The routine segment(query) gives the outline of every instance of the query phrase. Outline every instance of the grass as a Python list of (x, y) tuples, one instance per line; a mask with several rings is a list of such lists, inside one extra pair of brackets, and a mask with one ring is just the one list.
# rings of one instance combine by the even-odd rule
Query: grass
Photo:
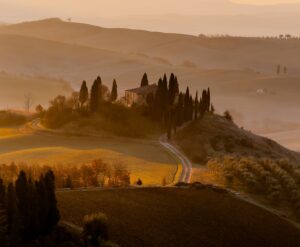
[(145, 185), (160, 184), (165, 176), (168, 183), (171, 183), (176, 175), (178, 167), (178, 162), (175, 158), (156, 143), (141, 140), (137, 141), (129, 139), (102, 139), (79, 137), (50, 136), (28, 135), (22, 135), (14, 138), (6, 139), (0, 139), (0, 162), (8, 164), (12, 162), (18, 163), (23, 162), (34, 165), (34, 164), (55, 165), (81, 164), (85, 163), (87, 164), (96, 159), (101, 159), (106, 163), (111, 165), (120, 164), (125, 165), (131, 174), (131, 183), (135, 182), (140, 177)]
[(260, 247), (265, 246), (279, 247), (286, 246), (295, 247), (300, 245), (300, 231), (291, 224), (277, 216), (256, 206), (240, 200), (226, 193), (218, 193), (208, 189), (154, 188), (144, 188), (142, 189), (121, 189), (83, 192), (77, 191), (57, 192), (58, 203), (63, 220), (81, 226), (84, 215), (94, 213), (103, 212), (108, 216), (111, 239), (123, 246), (131, 247), (142, 246), (162, 246), (166, 247), (177, 246), (201, 247), (214, 246), (236, 246), (251, 247), (256, 246)]
[(17, 129), (13, 128), (0, 128), (0, 139), (5, 138), (12, 138), (17, 136), (20, 135), (19, 131)]

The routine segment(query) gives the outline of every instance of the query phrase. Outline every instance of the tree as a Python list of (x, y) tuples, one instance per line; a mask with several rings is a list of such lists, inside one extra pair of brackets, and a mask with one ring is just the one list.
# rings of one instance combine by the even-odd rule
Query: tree
[(186, 91), (184, 98), (184, 120), (187, 121), (189, 120), (189, 113), (190, 105), (189, 107), (190, 103), (190, 100), (189, 87), (188, 88), (187, 86)]
[(227, 109), (224, 113), (224, 117), (228, 120), (232, 122), (233, 122), (233, 118), (231, 114)]
[(114, 78), (111, 92), (111, 96), (110, 99), (112, 102), (116, 101), (116, 100), (118, 96), (117, 87), (117, 83), (115, 79)]
[(9, 246), (8, 231), (7, 220), (7, 216), (6, 212), (3, 207), (1, 204), (0, 211), (0, 239), (1, 247), (7, 247)]
[(88, 89), (86, 83), (86, 81), (83, 81), (81, 87), (79, 95), (79, 101), (81, 105), (81, 109), (82, 109), (84, 105), (88, 100)]
[(141, 87), (148, 86), (149, 85), (147, 73), (144, 73), (144, 74), (141, 81)]
[(280, 75), (281, 71), (281, 67), (279, 63), (277, 66), (277, 75)]
[(95, 112), (98, 111), (99, 107), (99, 81), (97, 80), (95, 80), (93, 84), (91, 89), (90, 104), (90, 108), (91, 112)]
[(176, 91), (176, 86), (175, 82), (176, 83), (174, 74), (172, 73), (169, 80), (169, 88), (168, 95), (169, 105), (173, 105), (177, 92)]
[(44, 107), (43, 109), (42, 105), (38, 104), (35, 109), (36, 113), (41, 114), (44, 112)]
[(198, 118), (198, 112), (199, 108), (198, 110), (199, 106), (198, 95), (198, 91), (196, 92), (195, 101), (195, 106), (194, 115), (194, 119), (197, 120)]
[(83, 235), (85, 242), (85, 246), (90, 246), (99, 247), (101, 242), (104, 241), (108, 240), (108, 224), (107, 222), (108, 220), (105, 214), (101, 213), (96, 213), (98, 214), (87, 215), (84, 217), (83, 222)]
[(27, 177), (24, 171), (21, 171), (15, 183), (15, 186), (17, 210), (18, 215), (17, 218), (17, 223), (18, 233), (22, 241), (30, 240), (30, 204), (29, 197), (28, 182)]
[(16, 198), (15, 189), (13, 185), (13, 183), (9, 183), (7, 190), (6, 197), (6, 205), (7, 219), (7, 223), (8, 233), (13, 237), (15, 236), (14, 232), (16, 231), (16, 227), (17, 223), (16, 218), (17, 211)]
[(33, 99), (31, 94), (30, 93), (26, 93), (24, 96), (24, 106), (25, 112), (26, 110), (29, 114), (31, 108), (33, 104)]
[(45, 189), (47, 197), (48, 205), (48, 211), (46, 215), (46, 225), (47, 229), (46, 229), (48, 233), (56, 226), (60, 218), (60, 216), (59, 211), (57, 207), (57, 203), (55, 193), (55, 177), (52, 171), (50, 170), (45, 174), (44, 179)]

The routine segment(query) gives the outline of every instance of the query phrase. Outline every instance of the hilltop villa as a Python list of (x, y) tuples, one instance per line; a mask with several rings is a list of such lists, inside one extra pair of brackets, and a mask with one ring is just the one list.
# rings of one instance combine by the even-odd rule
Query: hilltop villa
[(152, 84), (150, 85), (127, 90), (125, 92), (125, 102), (127, 106), (131, 106), (135, 104), (140, 105), (144, 105), (146, 104), (147, 96), (150, 94), (155, 94), (157, 89), (157, 85), (156, 84)]

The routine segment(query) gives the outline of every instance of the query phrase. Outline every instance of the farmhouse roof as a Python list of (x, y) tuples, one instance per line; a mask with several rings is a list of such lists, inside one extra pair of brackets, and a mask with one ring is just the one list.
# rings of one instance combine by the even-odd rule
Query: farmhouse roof
[(147, 86), (135, 88), (126, 90), (126, 92), (136, 93), (137, 94), (142, 95), (146, 94), (153, 93), (156, 91), (157, 87), (157, 85), (156, 84), (152, 84)]

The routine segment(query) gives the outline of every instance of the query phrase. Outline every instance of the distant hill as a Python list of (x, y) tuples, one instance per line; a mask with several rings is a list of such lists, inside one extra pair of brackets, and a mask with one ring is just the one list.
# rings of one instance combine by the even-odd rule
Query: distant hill
[[(230, 109), (236, 120), (240, 125), (262, 133), (300, 127), (296, 125), (300, 120), (299, 98), (297, 94), (298, 83), (300, 76), (300, 65), (298, 61), (300, 54), (300, 40), (296, 39), (282, 40), (277, 39), (218, 37), (213, 38), (205, 37), (199, 38), (195, 36), (115, 28), (104, 28), (86, 24), (67, 22), (56, 19), (45, 20), (8, 25), (0, 27), (0, 70), (7, 71), (12, 74), (22, 74), (68, 80), (76, 91), (84, 79), (88, 81), (89, 87), (97, 75), (101, 75), (103, 81), (110, 89), (113, 78), (117, 80), (120, 98), (124, 95), (124, 90), (138, 86), (143, 74), (147, 71), (150, 83), (156, 83), (163, 74), (175, 73), (178, 77), (182, 91), (188, 86), (192, 92), (199, 91), (210, 86), (213, 94), (213, 102), (218, 112), (222, 113), (225, 109)], [(277, 63), (287, 67), (289, 74), (277, 76), (276, 71)]]
[(194, 36), (178, 34), (172, 34), (135, 30), (115, 28), (103, 28), (86, 24), (64, 22), (58, 19), (48, 19), (46, 20), (23, 23), (1, 27), (0, 33), (5, 33), (23, 35), (57, 41), (72, 44), (110, 50), (119, 52), (144, 54), (153, 57), (161, 57), (169, 61), (175, 65), (181, 65), (187, 60), (191, 61), (201, 68), (206, 69), (240, 69), (249, 68), (263, 72), (273, 73), (275, 68), (278, 63), (288, 66), (291, 74), (300, 74), (300, 66), (297, 61), (300, 51), (300, 40), (282, 40), (266, 39), (244, 38), (199, 38)]
[(44, 77), (35, 77), (20, 75), (15, 75), (9, 74), (5, 72), (0, 72), (0, 109), (23, 109), (25, 99), (25, 95), (30, 95), (33, 102), (32, 109), (33, 111), (36, 105), (41, 104), (44, 106), (48, 106), (48, 102), (54, 97), (59, 94), (71, 94), (72, 90), (71, 86), (65, 81), (61, 80), (57, 80)]

